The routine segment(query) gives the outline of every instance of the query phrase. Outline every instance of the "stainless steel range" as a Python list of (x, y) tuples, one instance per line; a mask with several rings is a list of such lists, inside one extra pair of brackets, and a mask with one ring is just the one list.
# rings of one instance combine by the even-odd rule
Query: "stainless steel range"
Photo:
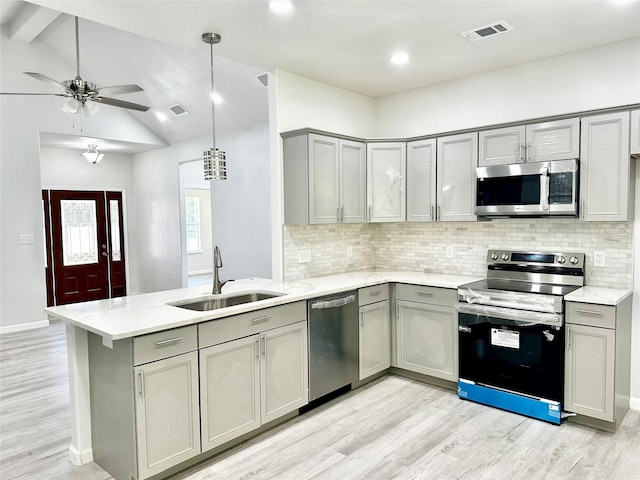
[(564, 295), (584, 285), (584, 253), (556, 253), (489, 250), (487, 256), (487, 279), (461, 286), (458, 291), (459, 355), (459, 372), (458, 393), (459, 397), (559, 424), (562, 419), (562, 410), (564, 379)]

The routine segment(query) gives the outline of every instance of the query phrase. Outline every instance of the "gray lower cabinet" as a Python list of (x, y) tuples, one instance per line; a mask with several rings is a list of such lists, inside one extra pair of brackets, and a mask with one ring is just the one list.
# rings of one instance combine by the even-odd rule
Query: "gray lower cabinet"
[(385, 284), (360, 289), (358, 293), (359, 303), (359, 380), (364, 379), (389, 368), (391, 357), (390, 353), (391, 347), (390, 339), (391, 331), (389, 309), (389, 285)]
[(451, 289), (403, 284), (396, 284), (396, 367), (451, 381), (458, 381), (458, 352), (457, 317), (454, 306), (457, 301), (457, 291)]
[(202, 348), (200, 352), (200, 394), (202, 449), (206, 451), (223, 444), (293, 411), (308, 403), (307, 325), (305, 301), (202, 324), (200, 337), (201, 345), (206, 345), (239, 333), (230, 333), (230, 329), (237, 329), (251, 335)]
[(190, 459), (200, 453), (198, 376), (198, 360), (197, 351), (146, 364), (135, 368), (136, 389), (135, 402), (138, 462), (138, 478), (143, 479), (160, 473), (170, 467)]
[(616, 306), (568, 302), (566, 312), (565, 398), (564, 409), (587, 417), (610, 423), (616, 428), (629, 408), (630, 382), (630, 344), (631, 296)]

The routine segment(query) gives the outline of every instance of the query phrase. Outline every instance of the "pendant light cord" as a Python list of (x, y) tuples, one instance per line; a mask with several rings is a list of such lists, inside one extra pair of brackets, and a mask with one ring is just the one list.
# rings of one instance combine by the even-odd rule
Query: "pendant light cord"
[(212, 139), (213, 137), (212, 146), (212, 153), (215, 158), (216, 152), (215, 129), (215, 116), (214, 93), (214, 68), (213, 43), (210, 43), (210, 51), (211, 69), (210, 73), (211, 77), (211, 99), (212, 121)]

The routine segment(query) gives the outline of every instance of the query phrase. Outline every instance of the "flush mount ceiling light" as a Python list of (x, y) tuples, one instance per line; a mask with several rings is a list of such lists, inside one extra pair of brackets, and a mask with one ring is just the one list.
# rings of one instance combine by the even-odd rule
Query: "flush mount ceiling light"
[(213, 33), (202, 33), (202, 40), (210, 45), (211, 74), (211, 91), (212, 123), (212, 148), (203, 152), (204, 168), (204, 176), (205, 180), (227, 180), (226, 156), (225, 152), (221, 151), (216, 148), (215, 133), (215, 105), (214, 80), (213, 45), (220, 43), (221, 39), (220, 35)]
[(394, 64), (395, 65), (404, 65), (408, 63), (410, 58), (409, 59), (409, 55), (405, 52), (395, 52), (390, 58), (390, 62)]
[(288, 0), (269, 0), (267, 3), (270, 10), (274, 13), (280, 15), (285, 15), (291, 13), (293, 10), (293, 2)]
[(93, 164), (96, 164), (101, 161), (104, 157), (103, 153), (98, 152), (97, 145), (93, 144), (88, 144), (88, 150), (80, 155), (85, 158), (86, 161)]

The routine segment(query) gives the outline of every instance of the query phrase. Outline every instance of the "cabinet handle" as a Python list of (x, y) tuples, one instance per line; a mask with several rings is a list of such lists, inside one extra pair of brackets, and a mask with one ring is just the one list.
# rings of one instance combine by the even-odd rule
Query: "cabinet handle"
[(520, 143), (520, 161), (523, 162), (525, 161), (525, 146), (521, 141)]
[(165, 340), (157, 341), (156, 344), (158, 346), (174, 343), (178, 342), (183, 340), (183, 337), (178, 337), (174, 338)]
[(340, 223), (344, 223), (344, 206), (341, 206), (340, 209)]
[(436, 214), (437, 212), (436, 220), (437, 220), (441, 218), (441, 207), (439, 203), (437, 206), (437, 210)]
[(270, 319), (271, 317), (270, 315), (266, 315), (266, 316), (259, 317), (252, 319), (252, 324), (255, 324), (264, 322)]
[(256, 358), (259, 358), (260, 356), (260, 338), (259, 336), (256, 340)]
[(369, 296), (377, 296), (381, 294), (382, 293), (381, 289), (380, 291), (371, 291), (369, 292)]
[(580, 211), (580, 217), (583, 221), (584, 219), (584, 215), (585, 215), (584, 211), (585, 207), (585, 203), (584, 199), (581, 200)]
[(432, 292), (416, 291), (415, 293), (419, 296), (433, 296), (433, 294)]
[(267, 343), (266, 338), (263, 334), (261, 337), (262, 347), (262, 353), (265, 358), (267, 354)]
[(601, 316), (603, 315), (602, 312), (588, 310), (576, 309), (575, 312), (578, 313), (584, 314), (586, 315)]
[(364, 314), (362, 311), (360, 314), (360, 325), (363, 326), (364, 326)]
[(143, 396), (144, 398), (144, 376), (143, 371), (141, 371), (138, 373), (139, 377), (139, 392), (142, 398)]
[(527, 143), (527, 160), (530, 161), (531, 161), (534, 154), (534, 150), (533, 145), (532, 143)]
[(340, 223), (340, 207), (337, 207), (336, 210), (336, 219), (337, 223)]

